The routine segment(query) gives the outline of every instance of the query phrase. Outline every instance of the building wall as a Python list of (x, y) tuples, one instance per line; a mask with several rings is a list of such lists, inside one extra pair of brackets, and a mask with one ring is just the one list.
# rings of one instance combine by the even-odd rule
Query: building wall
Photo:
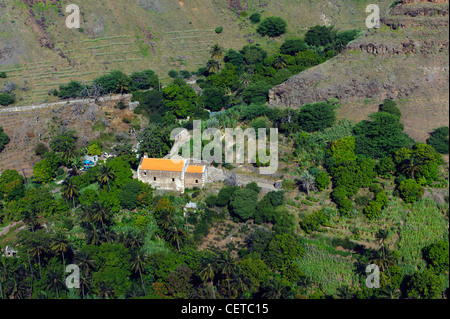
[(185, 188), (189, 188), (191, 189), (195, 187), (202, 188), (204, 187), (206, 183), (205, 174), (201, 173), (185, 173)]
[(148, 170), (138, 170), (138, 179), (143, 182), (151, 185), (157, 189), (171, 190), (173, 191), (184, 192), (183, 174), (180, 172), (151, 171)]

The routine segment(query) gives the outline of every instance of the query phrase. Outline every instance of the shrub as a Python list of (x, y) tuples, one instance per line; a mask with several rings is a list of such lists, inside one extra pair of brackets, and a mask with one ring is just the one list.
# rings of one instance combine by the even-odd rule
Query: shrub
[(256, 182), (252, 182), (248, 183), (245, 187), (247, 189), (249, 189), (255, 191), (257, 193), (259, 193), (261, 189)]
[(178, 71), (174, 70), (170, 70), (168, 74), (169, 74), (169, 75), (172, 79), (176, 79), (179, 75)]
[(244, 61), (244, 57), (243, 54), (233, 49), (229, 49), (225, 54), (224, 58), (224, 62), (226, 63), (230, 63), (238, 67), (242, 65)]
[(395, 163), (394, 162), (391, 157), (387, 156), (389, 157), (383, 157), (377, 165), (376, 169), (378, 174), (382, 177), (385, 178), (391, 178), (394, 173), (396, 169)]
[(258, 27), (257, 30), (258, 33), (263, 36), (276, 37), (286, 33), (287, 29), (287, 25), (286, 21), (279, 17), (269, 17), (264, 19)]
[(270, 191), (270, 192), (266, 194), (264, 198), (266, 198), (270, 203), (275, 208), (284, 204), (284, 192), (282, 191)]
[(400, 197), (407, 203), (411, 203), (416, 201), (422, 197), (424, 193), (424, 189), (414, 180), (410, 179), (406, 179), (408, 180), (403, 181), (398, 188), (400, 193)]
[(80, 96), (82, 91), (83, 87), (80, 82), (76, 81), (71, 81), (66, 85), (60, 85), (59, 87), (58, 96), (60, 99), (75, 98)]
[(218, 196), (216, 195), (209, 195), (208, 197), (207, 195), (205, 202), (208, 207), (211, 208), (215, 206), (218, 200)]
[(95, 144), (91, 144), (88, 149), (88, 155), (93, 156), (95, 155), (100, 156), (101, 154), (101, 149), (98, 145), (94, 143)]
[(401, 116), (401, 112), (397, 106), (396, 107), (396, 102), (393, 101), (389, 99), (385, 99), (382, 105), (380, 105), (379, 110), (380, 112), (384, 112), (392, 114), (400, 118)]
[(336, 119), (336, 115), (333, 106), (325, 102), (318, 102), (320, 103), (308, 104), (304, 105), (300, 110), (298, 120), (303, 130), (307, 132), (311, 132), (320, 131), (326, 128), (331, 126), (335, 123)]
[(15, 98), (13, 94), (0, 93), (0, 105), (5, 106), (7, 106), (14, 103), (15, 102)]
[(144, 70), (146, 71), (136, 72), (132, 73), (130, 77), (131, 79), (131, 91), (143, 90), (147, 90), (151, 88), (158, 88), (159, 86), (159, 79), (157, 74), (152, 70)]
[(94, 79), (93, 84), (97, 85), (102, 87), (105, 93), (126, 93), (130, 91), (132, 87), (132, 81), (130, 77), (120, 71), (111, 71), (109, 74), (103, 75)]
[(220, 26), (215, 29), (215, 33), (220, 34), (223, 32), (223, 28), (224, 27)]
[(0, 153), (3, 150), (7, 143), (8, 144), (10, 140), (10, 139), (8, 135), (4, 132), (3, 127), (0, 126)]
[(261, 14), (257, 12), (256, 12), (252, 14), (251, 14), (249, 18), (252, 23), (255, 24), (259, 23), (261, 20)]
[(322, 191), (327, 188), (330, 184), (331, 180), (327, 173), (325, 172), (321, 172), (317, 175), (316, 182), (317, 186), (320, 191)]
[(355, 203), (360, 206), (365, 206), (369, 204), (370, 200), (371, 199), (367, 196), (359, 196), (355, 198)]
[(428, 270), (422, 271), (417, 271), (410, 279), (407, 284), (407, 297), (415, 299), (436, 299), (441, 298), (442, 290), (444, 282), (443, 283), (443, 278), (434, 274)]
[(36, 146), (35, 150), (35, 154), (38, 156), (41, 156), (48, 152), (48, 149), (44, 144), (40, 143)]
[(6, 72), (0, 72), (0, 78), (7, 78), (7, 76)]
[(280, 53), (283, 54), (294, 56), (299, 52), (302, 51), (306, 51), (308, 48), (308, 46), (304, 40), (300, 39), (289, 39), (291, 40), (287, 40), (281, 45), (280, 49)]
[(432, 132), (430, 138), (428, 138), (426, 142), (427, 144), (432, 146), (436, 151), (442, 154), (449, 154), (449, 127), (440, 127)]
[(244, 90), (242, 93), (242, 99), (243, 99), (245, 103), (249, 104), (254, 103), (261, 104), (265, 104), (268, 100), (268, 93), (272, 86), (263, 81), (261, 81), (250, 85), (246, 88)]
[(321, 210), (307, 216), (301, 221), (301, 227), (306, 233), (310, 234), (315, 231), (319, 229), (321, 225), (325, 225), (326, 224), (328, 220), (328, 216), (326, 216), (322, 210)]
[(364, 209), (364, 213), (367, 218), (371, 220), (376, 218), (379, 217), (382, 209), (382, 204), (377, 201), (371, 201)]
[(324, 47), (333, 43), (336, 38), (337, 32), (336, 34), (336, 30), (334, 30), (334, 26), (324, 26), (316, 25), (308, 30), (305, 35), (305, 41), (308, 45), (315, 46), (324, 46)]
[(444, 273), (449, 271), (449, 242), (441, 240), (428, 246), (423, 249), (423, 259), (427, 262), (429, 269), (438, 274)]
[(225, 186), (219, 191), (218, 196), (216, 203), (217, 206), (225, 206), (229, 204), (230, 199), (234, 193), (235, 192), (239, 189), (239, 187), (233, 186)]
[(240, 220), (245, 221), (254, 217), (258, 200), (258, 193), (251, 189), (243, 188), (245, 189), (239, 189), (234, 192), (229, 204), (232, 211), (234, 215), (238, 217)]
[(184, 79), (189, 79), (191, 77), (191, 73), (190, 72), (186, 70), (182, 70), (181, 72), (180, 70), (180, 76)]

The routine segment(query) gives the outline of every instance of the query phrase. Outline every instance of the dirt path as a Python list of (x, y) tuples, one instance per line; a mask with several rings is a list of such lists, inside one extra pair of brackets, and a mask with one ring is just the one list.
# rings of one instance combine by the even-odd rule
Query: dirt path
[(0, 228), (0, 236), (6, 235), (9, 231), (12, 228), (18, 224), (17, 222), (13, 222), (13, 223), (3, 228)]
[[(0, 108), (0, 113), (6, 113), (21, 112), (39, 109), (48, 108), (52, 108), (52, 107), (78, 103), (85, 104), (94, 103), (96, 99), (80, 99), (76, 100), (62, 101), (60, 102), (48, 103), (33, 105), (24, 106), (20, 106), (5, 108)], [(131, 94), (126, 94), (122, 95), (118, 94), (116, 95), (106, 96), (98, 99), (99, 102), (108, 102), (108, 101), (124, 99), (131, 98)]]

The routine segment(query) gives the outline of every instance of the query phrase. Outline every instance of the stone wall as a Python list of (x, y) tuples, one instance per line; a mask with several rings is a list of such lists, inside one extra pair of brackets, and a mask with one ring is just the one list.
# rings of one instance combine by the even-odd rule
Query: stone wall
[(203, 188), (206, 184), (206, 174), (198, 173), (185, 173), (185, 188), (188, 188), (193, 189), (194, 187)]
[(157, 189), (162, 189), (175, 191), (184, 193), (183, 172), (170, 172), (160, 171), (138, 170), (138, 179), (143, 182), (151, 185)]

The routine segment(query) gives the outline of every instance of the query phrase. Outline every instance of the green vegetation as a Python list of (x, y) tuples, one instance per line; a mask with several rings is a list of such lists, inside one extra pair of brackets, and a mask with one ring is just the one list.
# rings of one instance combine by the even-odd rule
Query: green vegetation
[[(5, 226), (20, 223), (2, 236), (1, 242), (19, 250), (16, 258), (0, 258), (0, 298), (98, 299), (147, 298), (243, 299), (286, 298), (442, 298), (448, 285), (448, 197), (437, 203), (430, 199), (438, 184), (448, 189), (445, 163), (438, 149), (449, 135), (441, 128), (429, 144), (415, 143), (403, 130), (400, 111), (393, 100), (382, 101), (378, 111), (365, 120), (355, 123), (345, 120), (337, 121), (340, 104), (337, 99), (286, 108), (268, 107), (268, 91), (291, 76), (331, 59), (359, 34), (359, 30), (338, 30), (333, 27), (315, 26), (300, 38), (264, 39), (270, 42), (270, 51), (257, 44), (246, 45), (239, 50), (213, 45), (197, 71), (174, 66), (163, 86), (154, 70), (146, 70), (127, 74), (122, 70), (100, 75), (88, 86), (76, 81), (60, 85), (54, 94), (61, 99), (80, 97), (98, 98), (109, 93), (132, 93), (132, 101), (139, 101), (134, 118), (120, 119), (143, 127), (129, 134), (114, 134), (99, 120), (100, 138), (87, 140), (74, 131), (53, 126), (52, 135), (31, 148), (39, 158), (31, 177), (14, 170), (4, 170), (0, 176), (0, 224)], [(188, 189), (182, 195), (157, 189), (133, 178), (142, 157), (163, 158), (171, 151), (174, 141), (169, 138), (174, 128), (192, 130), (194, 120), (203, 119), (202, 128), (228, 128), (279, 129), (280, 168), (276, 176), (255, 176), (255, 168), (264, 166), (257, 152), (255, 166), (212, 163), (228, 175), (223, 182), (217, 181), (202, 189)], [(258, 26), (248, 24), (246, 12), (240, 12), (240, 22), (271, 38), (280, 36), (288, 30), (285, 21), (275, 16), (261, 20), (260, 14), (252, 14), (249, 20)], [(81, 289), (71, 290), (64, 285), (64, 265), (77, 264), (81, 271)], [(378, 264), (381, 272), (381, 288), (373, 291), (365, 287), (365, 266)], [(104, 152), (114, 155), (87, 170), (82, 163), (85, 155), (100, 155)], [(115, 105), (114, 112), (129, 114), (124, 102)], [(0, 149), (10, 140), (0, 127)], [(197, 85), (188, 85), (187, 79), (197, 79)], [(197, 203), (197, 209), (187, 209), (190, 202)], [(248, 183), (242, 187), (237, 175)], [(172, 61), (184, 66), (182, 59)], [(202, 30), (185, 30), (196, 34)]]
[(279, 17), (269, 17), (264, 19), (263, 19), (257, 29), (257, 31), (261, 36), (277, 37), (287, 32), (287, 25), (286, 21)]
[(14, 95), (5, 93), (0, 93), (0, 105), (5, 106), (7, 106), (14, 103), (15, 102), (15, 98)]
[(10, 140), (9, 136), (4, 132), (3, 127), (0, 126), (0, 152), (5, 148), (6, 144), (8, 144)]

